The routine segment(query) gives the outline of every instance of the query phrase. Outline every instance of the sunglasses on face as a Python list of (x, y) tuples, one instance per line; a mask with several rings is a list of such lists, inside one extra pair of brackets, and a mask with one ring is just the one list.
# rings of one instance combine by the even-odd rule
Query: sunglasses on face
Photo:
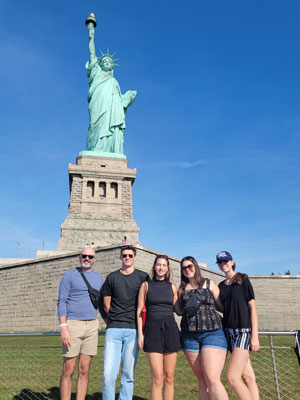
[(84, 260), (85, 259), (87, 258), (91, 260), (95, 257), (93, 255), (81, 254), (81, 256)]
[(122, 254), (122, 258), (124, 258), (124, 259), (128, 257), (131, 258), (135, 257), (134, 256), (133, 254)]
[(190, 270), (195, 266), (192, 264), (190, 264), (186, 266), (182, 266), (182, 271), (185, 271), (189, 269)]
[(221, 260), (223, 261), (218, 261), (218, 263), (217, 263), (219, 266), (223, 264), (227, 264), (230, 260)]

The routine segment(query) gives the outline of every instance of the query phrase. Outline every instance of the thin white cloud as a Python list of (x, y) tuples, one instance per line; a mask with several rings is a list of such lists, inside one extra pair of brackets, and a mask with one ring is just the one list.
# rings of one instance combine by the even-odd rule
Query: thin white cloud
[(206, 165), (207, 163), (206, 161), (202, 160), (198, 160), (194, 162), (180, 161), (176, 162), (172, 162), (158, 163), (144, 165), (143, 167), (147, 167), (147, 166), (163, 168), (166, 167), (170, 167), (187, 168), (191, 168), (196, 167), (202, 165)]

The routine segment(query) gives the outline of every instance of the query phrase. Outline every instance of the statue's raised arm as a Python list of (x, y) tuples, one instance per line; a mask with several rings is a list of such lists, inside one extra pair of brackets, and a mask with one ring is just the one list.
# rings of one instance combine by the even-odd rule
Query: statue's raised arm
[(97, 59), (96, 54), (94, 38), (95, 32), (95, 28), (97, 24), (94, 14), (90, 14), (90, 15), (86, 20), (86, 25), (88, 30), (89, 38), (89, 44), (90, 62), (91, 62), (95, 59)]
[(128, 107), (135, 101), (137, 91), (128, 91), (124, 94), (121, 93), (120, 87), (113, 75), (114, 60), (113, 55), (102, 53), (102, 57), (98, 60), (96, 54), (94, 37), (97, 24), (94, 14), (91, 14), (86, 20), (89, 38), (89, 60), (86, 65), (90, 88), (88, 94), (89, 110), (90, 120), (87, 141), (87, 150), (94, 152), (95, 155), (109, 156), (109, 153), (114, 153), (113, 157), (120, 157), (125, 158), (123, 151), (123, 147), (125, 127), (125, 114)]

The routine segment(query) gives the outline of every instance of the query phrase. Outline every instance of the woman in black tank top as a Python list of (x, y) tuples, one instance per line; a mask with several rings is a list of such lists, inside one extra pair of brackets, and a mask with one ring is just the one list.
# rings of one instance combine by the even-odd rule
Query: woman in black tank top
[[(152, 268), (151, 281), (143, 283), (140, 289), (138, 300), (137, 316), (138, 336), (138, 344), (147, 354), (152, 376), (151, 395), (151, 399), (156, 400), (162, 399), (162, 388), (164, 383), (164, 400), (172, 400), (174, 397), (174, 378), (177, 354), (180, 348), (180, 335), (179, 330), (174, 318), (173, 309), (175, 305), (178, 312), (177, 290), (174, 284), (170, 283), (170, 268), (168, 256), (158, 255), (155, 260)], [(146, 304), (147, 314), (147, 318), (145, 327), (143, 332), (141, 311)]]

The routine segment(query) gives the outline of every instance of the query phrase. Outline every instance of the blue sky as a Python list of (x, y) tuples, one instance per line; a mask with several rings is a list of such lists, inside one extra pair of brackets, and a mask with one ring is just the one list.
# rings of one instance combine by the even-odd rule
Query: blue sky
[(131, 168), (137, 168), (137, 178), (133, 187), (134, 217), (141, 230), (140, 239), (144, 246), (180, 258), (190, 254), (215, 269), (215, 255), (220, 249), (232, 252), (240, 270), (249, 274), (277, 274), (289, 270), (294, 274), (300, 274), (300, 170), (299, 166), (300, 128), (300, 4), (296, 1), (182, 1), (165, 2), (121, 1), (111, 2), (62, 0), (2, 0), (0, 20), (1, 132), (1, 169), (2, 195), (0, 201), (0, 257), (24, 256), (29, 249), (45, 247), (55, 249), (60, 233), (60, 225), (67, 215), (69, 198), (68, 163), (74, 163), (79, 152), (85, 148), (88, 123), (86, 62), (88, 58), (88, 34), (83, 20), (93, 11), (98, 21), (95, 40), (97, 49), (116, 51), (120, 66), (114, 69), (122, 91), (138, 90), (138, 97), (126, 116), (125, 152)]

